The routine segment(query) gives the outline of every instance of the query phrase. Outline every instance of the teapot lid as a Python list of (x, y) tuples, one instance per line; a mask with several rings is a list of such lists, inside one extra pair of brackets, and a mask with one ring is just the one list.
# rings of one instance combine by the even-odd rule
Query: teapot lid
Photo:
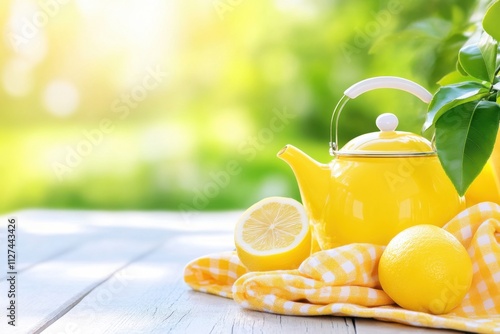
[(348, 142), (343, 148), (336, 152), (336, 156), (363, 156), (386, 157), (419, 156), (435, 155), (436, 153), (430, 141), (423, 137), (414, 133), (399, 131), (395, 131), (399, 122), (397, 116), (391, 113), (385, 113), (378, 116), (376, 124), (380, 131), (365, 134), (357, 137)]

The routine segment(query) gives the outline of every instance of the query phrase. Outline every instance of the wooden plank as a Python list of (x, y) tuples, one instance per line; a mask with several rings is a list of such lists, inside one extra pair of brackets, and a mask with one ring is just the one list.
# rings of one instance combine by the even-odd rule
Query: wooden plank
[[(28, 231), (18, 244), (27, 252), (37, 252), (38, 247), (22, 245), (26, 242), (35, 243), (43, 239), (43, 227), (52, 226), (45, 242), (45, 247), (60, 252), (49, 258), (35, 255), (30, 259), (31, 263), (19, 276), (18, 284), (19, 326), (14, 331), (4, 323), (0, 323), (0, 333), (154, 333), (255, 333), (279, 332), (292, 333), (317, 332), (354, 333), (457, 333), (453, 331), (438, 331), (376, 321), (369, 319), (356, 319), (337, 317), (304, 317), (282, 316), (242, 309), (231, 300), (192, 291), (182, 281), (183, 267), (188, 261), (205, 254), (233, 249), (233, 226), (240, 212), (194, 214), (129, 212), (85, 212), (39, 210), (22, 213)], [(59, 239), (69, 237), (76, 246), (65, 251)], [(5, 291), (7, 285), (4, 280), (0, 285), (0, 291)]]
[(310, 333), (339, 333), (352, 334), (356, 333), (354, 324), (351, 318), (335, 317), (306, 317), (284, 316), (244, 310), (239, 312), (240, 316), (230, 319), (234, 324), (228, 321), (224, 323), (219, 323), (217, 327), (214, 327), (213, 333), (227, 333), (233, 330), (237, 333), (290, 333), (295, 334)]
[(188, 291), (185, 295), (180, 298), (175, 308), (171, 312), (168, 318), (157, 324), (153, 330), (147, 332), (156, 333), (280, 333), (320, 333), (324, 332), (345, 333), (355, 333), (354, 326), (351, 320), (339, 317), (306, 317), (282, 316), (268, 313), (246, 310), (236, 305), (233, 301), (192, 291)]
[(435, 334), (455, 334), (459, 333), (458, 331), (450, 330), (427, 328), (408, 326), (403, 324), (387, 322), (377, 321), (370, 319), (356, 318), (355, 322), (356, 326), (356, 332), (359, 334), (391, 334), (408, 333)]
[[(63, 314), (90, 291), (107, 279), (115, 272), (131, 261), (150, 251), (152, 247), (146, 243), (139, 243), (130, 248), (130, 243), (111, 241), (101, 241), (94, 244), (83, 247), (77, 251), (61, 257), (54, 261), (41, 264), (30, 270), (21, 273), (17, 278), (17, 287), (18, 295), (17, 300), (18, 310), (16, 331), (23, 333), (35, 332)], [(5, 333), (8, 327), (4, 321), (0, 325), (0, 332)], [(0, 283), (0, 291), (6, 291), (7, 285), (5, 281)]]
[[(75, 333), (112, 333), (116, 332), (139, 333), (215, 333), (234, 332), (238, 333), (271, 332), (302, 333), (306, 331), (313, 332), (331, 330), (341, 333), (354, 333), (354, 327), (351, 320), (337, 317), (317, 317), (313, 318), (280, 316), (272, 314), (249, 311), (241, 308), (232, 300), (192, 291), (182, 282), (182, 269), (188, 261), (200, 255), (227, 250), (233, 248), (233, 236), (231, 228), (224, 232), (212, 233), (191, 231), (170, 239), (158, 251), (118, 272), (115, 277), (95, 289), (70, 311), (45, 330), (44, 333), (60, 333), (73, 331)], [(112, 281), (118, 279), (118, 274), (127, 277), (127, 282), (121, 290), (115, 289), (116, 293), (112, 293)], [(106, 293), (110, 298), (104, 303), (99, 301)], [(217, 221), (223, 221), (224, 217), (210, 216)]]
[[(34, 332), (45, 327), (76, 305), (82, 297), (97, 287), (114, 272), (167, 238), (179, 237), (182, 245), (189, 245), (193, 241), (202, 243), (207, 240), (194, 238), (186, 242), (182, 238), (186, 231), (210, 230), (214, 234), (215, 242), (219, 238), (218, 231), (223, 230), (227, 231), (232, 230), (232, 226), (221, 224), (220, 215), (203, 215), (203, 220), (198, 216), (193, 217), (188, 221), (184, 221), (178, 213), (110, 212), (86, 212), (39, 210), (17, 213), (23, 232), (18, 239), (18, 251), (25, 255), (24, 263), (36, 262), (36, 266), (25, 266), (27, 270), (19, 274), (17, 289), (20, 293), (17, 302), (19, 309), (18, 317), (20, 326), (16, 328), (18, 332)], [(51, 237), (45, 244), (49, 250), (60, 251), (61, 240), (72, 234), (71, 243), (79, 242), (81, 244), (70, 252), (65, 252), (49, 258), (36, 255), (43, 252), (32, 245), (38, 245), (45, 235)], [(0, 325), (0, 332), (11, 329), (3, 321)], [(4, 279), (0, 284), (0, 291), (6, 291), (7, 283)], [(194, 257), (202, 255), (198, 253), (191, 254), (188, 250), (187, 255)], [(3, 298), (0, 303), (2, 307), (7, 300)], [(222, 218), (235, 215), (230, 213)]]
[[(125, 233), (132, 237), (137, 237), (130, 233), (130, 226), (122, 223), (129, 217), (126, 213), (116, 214), (95, 211), (74, 211), (68, 210), (64, 211), (42, 210), (25, 210), (6, 216), (1, 216), (0, 221), (6, 223), (8, 217), (17, 217), (17, 225), (16, 248), (17, 253), (16, 270), (21, 272), (39, 263), (50, 260), (66, 253), (73, 251), (82, 246), (87, 242), (92, 242), (103, 238), (103, 235), (117, 239), (122, 238)], [(0, 230), (0, 244), (6, 244), (6, 227)], [(5, 269), (6, 257), (0, 257), (0, 267)], [(114, 227), (112, 233), (106, 233), (110, 225)], [(0, 275), (0, 280), (4, 280), (6, 276), (2, 271)], [(142, 232), (139, 237), (145, 237)], [(156, 233), (150, 230), (151, 234)]]
[[(138, 262), (134, 263), (118, 272), (108, 281), (97, 287), (70, 311), (45, 330), (44, 333), (56, 333), (67, 332), (69, 328), (81, 333), (127, 332), (134, 333), (168, 332), (165, 327), (165, 323), (170, 326), (186, 316), (183, 312), (194, 315), (193, 304), (197, 304), (211, 312), (218, 308), (237, 308), (233, 301), (193, 292), (182, 282), (182, 274), (185, 264), (192, 259), (207, 253), (222, 251), (232, 247), (232, 230), (224, 233), (212, 233), (185, 232), (184, 234), (170, 237), (156, 252)], [(214, 298), (214, 304), (196, 301), (192, 304), (191, 295), (195, 298)], [(203, 248), (193, 247), (193, 243), (201, 243)], [(123, 282), (120, 289), (118, 282)], [(103, 301), (103, 296), (109, 297)]]
[[(132, 240), (136, 238), (150, 238), (159, 233), (179, 234), (185, 231), (228, 231), (232, 229), (233, 222), (241, 212), (234, 212), (205, 214), (193, 213), (186, 214), (178, 213), (127, 211), (118, 212), (100, 211), (51, 210), (25, 210), (0, 217), (0, 245), (6, 245), (7, 232), (6, 230), (7, 218), (14, 216), (18, 219), (16, 244), (17, 250), (17, 271), (21, 272), (39, 263), (53, 259), (61, 255), (75, 250), (88, 242), (93, 242), (100, 239), (107, 238)], [(0, 268), (6, 268), (7, 256), (0, 256)], [(4, 270), (0, 274), (0, 282), (7, 278)]]
[[(16, 230), (16, 268), (17, 272), (21, 272), (41, 262), (46, 261), (65, 253), (73, 250), (80, 246), (84, 240), (87, 234), (84, 230), (84, 225), (68, 220), (67, 225), (63, 225), (63, 222), (53, 221), (44, 221), (27, 213), (20, 212), (7, 217), (3, 215), (0, 219), (0, 245), (6, 245), (7, 232), (6, 230), (8, 217), (17, 217)], [(0, 268), (6, 268), (7, 258), (3, 255), (0, 259)], [(6, 278), (5, 270), (0, 273), (0, 281)]]

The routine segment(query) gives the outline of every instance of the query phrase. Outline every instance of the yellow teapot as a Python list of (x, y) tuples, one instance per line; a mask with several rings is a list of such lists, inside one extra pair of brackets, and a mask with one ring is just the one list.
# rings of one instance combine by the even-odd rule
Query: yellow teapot
[(442, 226), (465, 208), (465, 201), (458, 194), (442, 168), (433, 145), (422, 136), (407, 132), (397, 131), (398, 119), (394, 114), (382, 114), (377, 118), (376, 123), (380, 131), (362, 135), (351, 140), (341, 149), (337, 149), (339, 116), (347, 102), (368, 91), (383, 88), (399, 89), (411, 93), (428, 104), (433, 96), (421, 86), (411, 81), (396, 77), (377, 77), (362, 81), (348, 88), (334, 110), (331, 121), (330, 142), (330, 154), (335, 158), (328, 164), (320, 164), (292, 145), (287, 145), (278, 153), (278, 157), (287, 162), (296, 176), (302, 199), (311, 224), (313, 239), (313, 251), (329, 249), (346, 244), (358, 242), (385, 245), (399, 232), (411, 226), (419, 224), (430, 224)]

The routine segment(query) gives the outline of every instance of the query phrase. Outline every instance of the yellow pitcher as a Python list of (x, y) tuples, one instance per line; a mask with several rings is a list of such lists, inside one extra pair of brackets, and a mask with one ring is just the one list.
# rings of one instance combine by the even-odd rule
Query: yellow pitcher
[(396, 77), (377, 77), (362, 81), (347, 89), (333, 112), (330, 139), (330, 154), (335, 158), (328, 164), (318, 163), (297, 148), (287, 144), (277, 155), (290, 165), (297, 179), (303, 203), (308, 214), (316, 246), (312, 251), (328, 249), (342, 245), (357, 242), (385, 245), (399, 232), (411, 226), (419, 224), (430, 224), (442, 226), (458, 213), (465, 208), (465, 201), (458, 194), (442, 168), (433, 145), (422, 136), (408, 132), (396, 131), (398, 120), (394, 114), (385, 113), (378, 117), (376, 123), (380, 131), (362, 135), (351, 140), (341, 149), (337, 148), (339, 116), (347, 102), (368, 91), (383, 88), (389, 88), (403, 90), (413, 94), (428, 104), (433, 96), (421, 86), (411, 81)]

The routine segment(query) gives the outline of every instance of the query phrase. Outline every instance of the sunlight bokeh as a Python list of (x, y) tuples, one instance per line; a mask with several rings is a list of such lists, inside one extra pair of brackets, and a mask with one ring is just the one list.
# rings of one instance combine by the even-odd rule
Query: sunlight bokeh
[[(441, 59), (432, 43), (449, 37), (453, 31), (472, 14), (476, 1), (465, 4), (459, 0), (429, 1), (424, 5), (396, 0), (361, 1), (321, 1), (287, 0), (264, 1), (96, 0), (8, 0), (0, 3), (0, 25), (4, 38), (0, 48), (0, 98), (2, 102), (0, 129), (1, 183), (0, 212), (29, 207), (69, 208), (198, 210), (244, 208), (263, 197), (273, 195), (299, 197), (291, 171), (274, 156), (287, 142), (296, 145), (318, 160), (327, 162), (330, 113), (346, 88), (358, 81), (375, 75), (395, 75), (412, 79), (434, 90), (436, 78), (448, 71), (454, 59)], [(389, 111), (399, 112), (401, 129), (419, 132), (426, 106), (400, 92), (376, 92), (355, 100), (342, 120), (341, 143), (359, 134), (375, 130), (374, 120), (379, 113)], [(391, 38), (396, 31), (413, 31), (415, 25), (421, 34), (418, 40)]]

